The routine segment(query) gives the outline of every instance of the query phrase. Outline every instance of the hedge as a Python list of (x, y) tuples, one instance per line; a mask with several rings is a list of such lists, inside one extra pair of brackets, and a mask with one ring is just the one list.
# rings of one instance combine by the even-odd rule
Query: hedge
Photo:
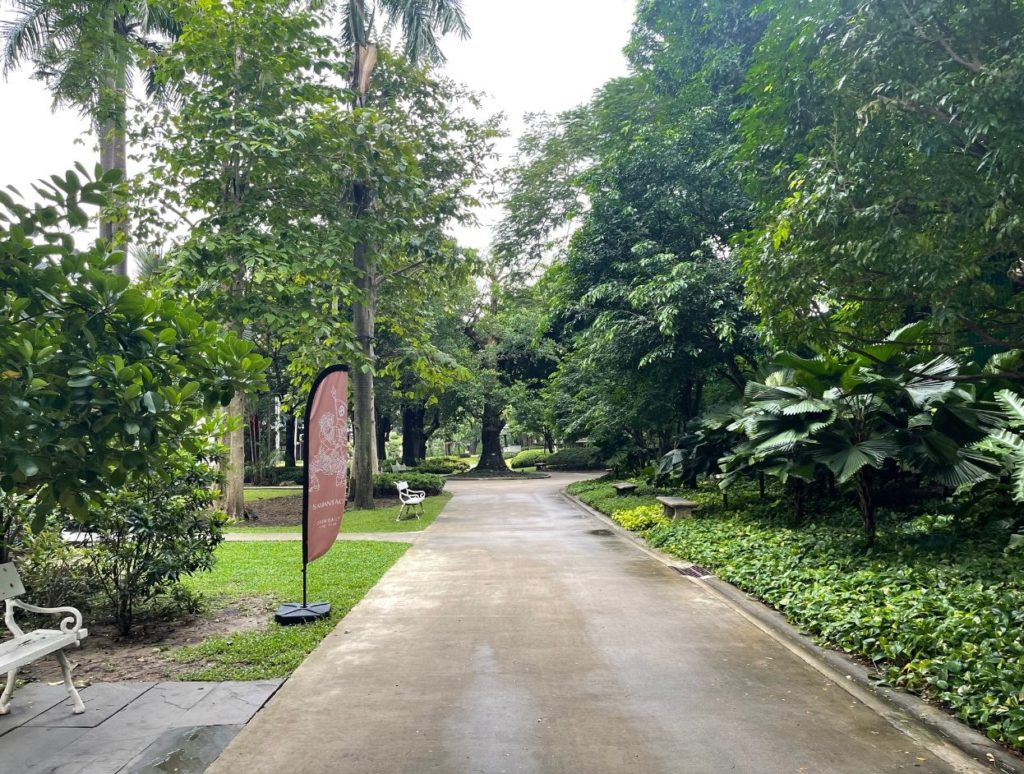
[(594, 447), (569, 447), (558, 451), (548, 457), (547, 462), (548, 466), (571, 470), (590, 470), (604, 467), (604, 461), (600, 451)]
[(521, 451), (516, 454), (510, 459), (509, 464), (511, 468), (515, 469), (534, 466), (539, 462), (546, 462), (549, 456), (546, 450), (542, 449), (531, 449)]
[(395, 485), (397, 481), (406, 481), (411, 489), (425, 491), (427, 495), (437, 495), (442, 493), (446, 482), (445, 478), (439, 475), (410, 471), (399, 473), (385, 473), (373, 475), (373, 491), (374, 497), (384, 497), (393, 498), (397, 497), (397, 489)]

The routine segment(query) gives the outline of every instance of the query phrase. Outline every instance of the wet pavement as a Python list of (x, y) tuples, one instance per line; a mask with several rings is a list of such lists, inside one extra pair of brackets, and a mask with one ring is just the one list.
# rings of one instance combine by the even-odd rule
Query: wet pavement
[(557, 473), (547, 480), (450, 482), (454, 498), (430, 528), (308, 658), (209, 770), (211, 774), (360, 774), (514, 772), (565, 774), (611, 772), (714, 774), (721, 772), (864, 774), (905, 771), (944, 772), (964, 770), (942, 760), (927, 742), (911, 738), (695, 581), (673, 571), (591, 517), (559, 493), (573, 477)]
[(0, 773), (12, 774), (201, 774), (281, 685), (281, 679), (249, 682), (144, 682), (94, 683), (80, 690), (87, 712), (74, 716), (64, 685), (33, 683), (16, 689), (9, 714), (0, 718)]

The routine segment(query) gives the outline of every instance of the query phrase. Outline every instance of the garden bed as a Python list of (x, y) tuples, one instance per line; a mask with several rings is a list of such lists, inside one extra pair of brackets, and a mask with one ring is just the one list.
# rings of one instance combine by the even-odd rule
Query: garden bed
[(737, 486), (730, 490), (730, 508), (724, 508), (717, 488), (708, 485), (684, 495), (702, 504), (699, 517), (667, 523), (649, 488), (636, 497), (616, 498), (609, 483), (580, 482), (569, 486), (569, 491), (666, 552), (709, 568), (718, 576), (783, 612), (789, 621), (825, 644), (869, 662), (882, 682), (923, 696), (948, 708), (957, 717), (1016, 750), (1024, 750), (1024, 592), (1024, 551), (1006, 551), (1009, 525), (977, 503), (936, 502), (912, 512), (882, 512), (877, 546), (868, 551), (855, 507), (834, 504), (803, 526), (792, 526), (788, 500), (774, 496), (759, 500), (755, 486)]
[[(262, 679), (287, 676), (408, 548), (408, 544), (362, 541), (339, 543), (309, 568), (309, 596), (332, 604), (332, 614), (328, 620), (305, 626), (282, 627), (272, 622), (274, 609), (283, 602), (301, 600), (301, 542), (239, 542), (220, 545), (214, 570), (185, 579), (184, 584), (190, 591), (200, 594), (209, 607), (206, 613), (173, 620), (152, 619), (139, 623), (136, 635), (127, 639), (118, 637), (114, 627), (85, 614), (89, 635), (80, 648), (70, 652), (76, 683), (126, 681)], [(18, 674), (23, 679), (51, 682), (62, 679), (56, 659), (43, 659)]]

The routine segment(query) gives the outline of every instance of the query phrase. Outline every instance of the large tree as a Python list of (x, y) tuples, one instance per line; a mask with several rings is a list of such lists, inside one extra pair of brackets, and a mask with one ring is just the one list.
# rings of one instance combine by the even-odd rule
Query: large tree
[(1022, 100), (1024, 9), (1013, 0), (982, 0), (968, 5), (952, 0), (909, 0), (902, 2), (836, 0), (811, 4), (794, 0), (774, 0), (761, 6), (770, 22), (744, 87), (751, 103), (740, 115), (745, 144), (740, 159), (757, 206), (756, 226), (740, 246), (750, 291), (772, 334), (784, 342), (860, 346), (905, 323), (927, 318), (935, 331), (931, 344), (975, 346), (985, 353), (1024, 347), (1024, 224), (1018, 214), (1024, 204)]
[[(3, 39), (3, 66), (4, 74), (27, 63), (31, 64), (35, 76), (46, 83), (53, 95), (55, 106), (68, 105), (79, 109), (91, 119), (99, 141), (101, 165), (104, 171), (119, 170), (124, 180), (127, 168), (127, 106), (135, 72), (145, 75), (147, 92), (153, 94), (160, 91), (154, 77), (154, 55), (165, 42), (179, 35), (180, 26), (165, 3), (116, 0), (14, 0), (14, 19), (0, 26), (0, 35)], [(123, 249), (127, 231), (124, 200), (114, 196), (100, 218), (100, 238), (114, 243), (115, 235), (124, 234), (117, 242)], [(126, 256), (113, 267), (118, 274), (127, 275), (127, 261)]]
[[(343, 4), (343, 41), (352, 51), (349, 81), (353, 96), (353, 110), (358, 111), (366, 107), (371, 78), (378, 55), (377, 29), (386, 21), (397, 24), (406, 56), (414, 63), (443, 60), (439, 43), (440, 36), (453, 33), (466, 37), (469, 32), (460, 0), (346, 0)], [(359, 239), (353, 247), (354, 264), (358, 272), (357, 293), (352, 306), (355, 335), (359, 348), (360, 361), (352, 375), (354, 448), (352, 477), (353, 497), (357, 508), (373, 508), (373, 474), (377, 471), (374, 389), (376, 307), (379, 288), (379, 246), (369, 239)], [(355, 181), (349, 193), (353, 215), (358, 218), (372, 218), (378, 181)]]

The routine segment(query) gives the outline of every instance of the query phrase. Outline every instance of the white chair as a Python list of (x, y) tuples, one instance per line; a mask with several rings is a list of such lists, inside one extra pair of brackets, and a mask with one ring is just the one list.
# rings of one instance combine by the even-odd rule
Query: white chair
[(418, 520), (423, 510), (423, 503), (426, 497), (425, 491), (419, 490), (411, 490), (406, 481), (397, 481), (396, 486), (402, 506), (395, 521), (400, 520), (408, 508)]
[[(13, 563), (0, 564), (0, 599), (5, 602), (5, 623), (14, 638), (0, 643), (0, 673), (7, 672), (7, 684), (0, 698), (0, 715), (8, 715), (18, 668), (33, 662), (49, 654), (54, 654), (60, 663), (66, 687), (74, 705), (73, 714), (82, 714), (86, 709), (72, 681), (70, 664), (64, 649), (77, 646), (89, 634), (82, 626), (82, 614), (74, 607), (42, 608), (21, 601), (17, 599), (25, 590)], [(67, 614), (59, 623), (59, 629), (37, 629), (26, 634), (15, 622), (15, 608), (42, 614)]]

